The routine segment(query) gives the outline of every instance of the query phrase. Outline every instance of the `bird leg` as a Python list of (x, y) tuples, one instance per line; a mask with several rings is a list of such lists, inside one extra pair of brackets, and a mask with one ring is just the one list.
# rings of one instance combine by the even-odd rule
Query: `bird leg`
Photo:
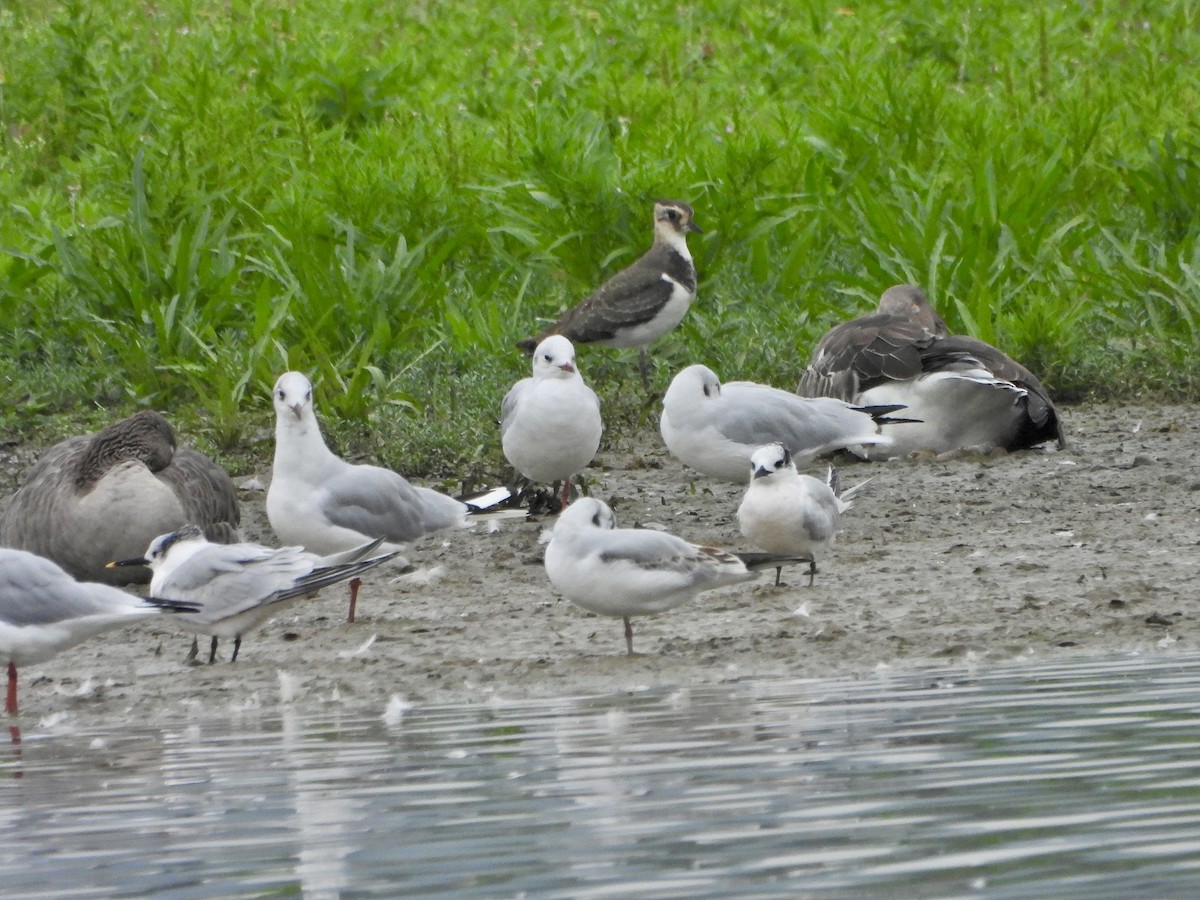
[(350, 594), (350, 599), (347, 623), (352, 625), (355, 621), (355, 616), (358, 592), (362, 582), (360, 578), (354, 577), (348, 583)]
[(198, 655), (199, 649), (198, 640), (198, 636), (194, 636), (192, 644), (188, 653), (183, 662), (186, 665), (194, 663)]
[(627, 647), (627, 655), (631, 656), (634, 655), (633, 646), (633, 633), (630, 618), (627, 616), (623, 617), (624, 625), (624, 631)]
[(776, 578), (774, 584), (776, 587), (780, 585), (782, 566), (776, 566)]
[(809, 587), (812, 587), (814, 583), (814, 578), (817, 571), (816, 562), (815, 564), (815, 558), (809, 561)]
[(210, 665), (214, 664), (215, 660), (218, 643), (218, 638), (215, 634), (211, 639), (209, 660), (208, 661)]
[(10, 660), (8, 666), (8, 678), (7, 693), (5, 709), (7, 714), (11, 716), (16, 716), (18, 711), (17, 698), (17, 670), (14, 662)]
[(231, 663), (236, 662), (242, 639), (241, 635), (239, 634), (235, 636), (233, 653), (231, 657)]
[(646, 348), (639, 348), (639, 354), (638, 367), (645, 390), (648, 394), (652, 392), (649, 376), (649, 358)]
[(564, 509), (569, 505), (570, 499), (570, 489), (571, 485), (569, 477), (563, 480), (561, 498), (561, 508)]

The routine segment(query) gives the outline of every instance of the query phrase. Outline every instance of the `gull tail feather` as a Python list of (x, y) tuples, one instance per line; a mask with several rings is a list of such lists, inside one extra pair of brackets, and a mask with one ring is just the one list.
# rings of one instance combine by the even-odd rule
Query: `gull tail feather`
[(734, 553), (750, 571), (758, 571), (778, 568), (784, 565), (793, 564), (807, 564), (813, 562), (812, 557), (799, 555), (752, 551)]
[(833, 492), (837, 501), (839, 512), (845, 512), (853, 507), (853, 498), (858, 492), (878, 476), (874, 475), (842, 491), (840, 487), (839, 471), (830, 465), (827, 476), (827, 484)]
[(377, 549), (383, 544), (385, 539), (381, 537), (354, 548), (325, 556), (320, 558), (320, 564), (322, 568), (332, 567), (356, 562), (366, 557)]
[(854, 408), (869, 414), (877, 425), (912, 423), (922, 423), (921, 419), (891, 416), (891, 414), (908, 408), (902, 404), (887, 405), (858, 406)]
[(388, 553), (355, 562), (318, 568), (302, 579), (298, 580), (294, 586), (280, 593), (273, 598), (274, 603), (313, 593), (325, 587), (357, 576), (373, 568), (398, 556), (400, 551), (393, 551)]
[(146, 597), (144, 600), (145, 604), (169, 613), (195, 613), (200, 611), (201, 605), (194, 602), (164, 598), (152, 597)]
[(468, 525), (478, 521), (487, 521), (514, 518), (526, 518), (530, 511), (519, 506), (524, 491), (514, 491), (507, 487), (498, 487), (487, 491), (472, 495), (465, 495), (457, 498), (469, 507), (464, 525)]
[(499, 487), (482, 492), (460, 496), (455, 498), (469, 507), (469, 514), (476, 513), (492, 509), (505, 503), (512, 498), (513, 493), (508, 487)]

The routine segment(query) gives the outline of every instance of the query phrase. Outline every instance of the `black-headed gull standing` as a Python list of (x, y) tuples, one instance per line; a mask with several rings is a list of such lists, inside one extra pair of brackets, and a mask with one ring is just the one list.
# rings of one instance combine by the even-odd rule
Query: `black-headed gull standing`
[(888, 415), (902, 409), (900, 405), (861, 407), (830, 398), (804, 398), (783, 390), (753, 382), (737, 381), (722, 384), (716, 374), (704, 365), (692, 365), (677, 373), (665, 395), (659, 429), (668, 448), (683, 464), (712, 477), (735, 483), (745, 483), (751, 455), (759, 446), (776, 441), (783, 443), (797, 460), (807, 461), (842, 449), (861, 456), (865, 447), (889, 445), (891, 437), (880, 429), (901, 420)]
[(623, 618), (628, 654), (633, 655), (631, 617), (662, 613), (689, 600), (701, 592), (754, 579), (757, 570), (799, 561), (795, 557), (777, 554), (741, 554), (694, 544), (668, 533), (647, 529), (617, 528), (612, 509), (596, 498), (581, 498), (565, 510), (556, 521), (545, 554), (545, 568), (551, 583), (570, 601), (597, 614)]
[[(384, 551), (402, 551), (408, 544), (429, 533), (462, 525), (469, 510), (466, 504), (431, 489), (414, 485), (394, 471), (373, 465), (348, 463), (327, 449), (314, 411), (312, 384), (300, 372), (287, 372), (279, 377), (272, 392), (276, 418), (276, 442), (271, 481), (266, 500), (266, 511), (270, 524), (282, 543), (300, 546), (311, 553), (324, 556), (350, 550), (381, 537)], [(351, 597), (348, 621), (354, 621), (358, 584), (350, 580)]]
[(190, 603), (139, 597), (105, 584), (77, 581), (53, 561), (22, 550), (0, 549), (0, 660), (7, 664), (8, 683), (5, 710), (10, 715), (17, 715), (17, 668), (46, 660), (63, 650), (100, 633), (161, 612), (194, 612), (197, 607)]
[[(762, 550), (792, 555), (809, 560), (809, 583), (811, 587), (817, 568), (817, 561), (831, 550), (840, 525), (841, 513), (852, 507), (849, 497), (865, 483), (857, 485), (840, 498), (835, 491), (833, 469), (826, 482), (798, 472), (789, 451), (781, 443), (773, 443), (756, 449), (751, 458), (749, 484), (736, 514), (743, 535)], [(778, 585), (780, 572), (777, 568), (776, 581)]]
[(1044, 387), (1030, 371), (991, 345), (970, 336), (951, 334), (919, 287), (899, 284), (884, 292), (874, 313), (834, 326), (819, 342), (797, 388), (800, 394), (829, 396), (860, 404), (903, 404), (912, 422), (889, 429), (893, 444), (868, 449), (870, 458), (889, 458), (926, 450), (940, 453), (962, 449), (987, 452), (997, 448), (1016, 450), (1055, 440), (1061, 448), (1065, 440), (1056, 409)]
[(0, 545), (27, 550), (55, 561), (74, 577), (117, 585), (149, 581), (150, 573), (144, 568), (108, 570), (106, 562), (141, 552), (153, 537), (190, 522), (204, 527), (211, 540), (235, 542), (240, 516), (235, 488), (228, 474), (209, 457), (197, 451), (176, 447), (175, 431), (161, 414), (145, 409), (90, 435), (71, 437), (44, 452), (0, 517)]
[(152, 570), (151, 595), (171, 597), (194, 604), (198, 609), (173, 620), (188, 631), (211, 636), (209, 663), (214, 663), (219, 638), (234, 639), (231, 662), (236, 662), (243, 636), (284, 610), (290, 602), (313, 595), (322, 588), (352, 578), (397, 556), (396, 550), (370, 556), (383, 543), (379, 539), (329, 557), (319, 557), (298, 547), (271, 548), (254, 543), (216, 544), (208, 542), (199, 527), (189, 526), (154, 539), (143, 557), (111, 562), (111, 566), (146, 565)]
[(502, 447), (506, 459), (526, 478), (539, 483), (562, 483), (562, 507), (569, 502), (570, 478), (592, 462), (599, 445), (602, 429), (599, 400), (593, 390), (585, 384), (576, 366), (574, 346), (565, 336), (553, 335), (542, 340), (534, 352), (531, 376), (515, 383), (502, 400), (500, 427)]

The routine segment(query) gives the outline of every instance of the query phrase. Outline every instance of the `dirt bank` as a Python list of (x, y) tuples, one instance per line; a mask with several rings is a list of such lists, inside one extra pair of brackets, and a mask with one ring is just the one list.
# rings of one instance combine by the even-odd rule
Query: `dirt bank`
[[(23, 723), (130, 717), (153, 721), (271, 707), (283, 699), (314, 710), (333, 704), (365, 713), (382, 712), (394, 694), (410, 702), (485, 702), (492, 698), (592, 694), (652, 686), (688, 685), (732, 678), (868, 675), (878, 667), (908, 668), (972, 657), (983, 661), (1121, 652), (1162, 653), (1195, 649), (1200, 639), (1194, 598), (1200, 566), (1200, 430), (1191, 407), (1066, 409), (1070, 448), (997, 457), (843, 465), (843, 485), (877, 474), (846, 517), (838, 548), (810, 588), (798, 569), (777, 588), (770, 579), (712, 593), (660, 617), (635, 620), (636, 657), (626, 658), (620, 621), (590, 615), (558, 597), (542, 571), (539, 535), (552, 520), (507, 522), (424, 540), (410, 553), (418, 571), (402, 576), (388, 570), (365, 583), (356, 625), (345, 626), (346, 596), (340, 587), (292, 609), (245, 640), (239, 662), (196, 667), (182, 664), (191, 637), (160, 627), (135, 627), (92, 640), (22, 674)], [(607, 448), (593, 468), (594, 494), (613, 503), (620, 525), (656, 522), (691, 540), (744, 548), (734, 517), (742, 490), (697, 476), (675, 463), (652, 434), (636, 445)], [(260, 490), (245, 493), (245, 537), (272, 543)]]

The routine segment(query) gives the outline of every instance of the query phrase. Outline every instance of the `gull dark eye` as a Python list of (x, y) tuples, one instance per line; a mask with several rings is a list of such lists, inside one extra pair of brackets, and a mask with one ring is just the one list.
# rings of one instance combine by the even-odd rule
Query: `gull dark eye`
[(592, 521), (593, 525), (597, 527), (601, 527), (601, 515), (599, 511), (593, 516)]
[(283, 389), (280, 389), (275, 393), (279, 400), (283, 400), (285, 396)]

